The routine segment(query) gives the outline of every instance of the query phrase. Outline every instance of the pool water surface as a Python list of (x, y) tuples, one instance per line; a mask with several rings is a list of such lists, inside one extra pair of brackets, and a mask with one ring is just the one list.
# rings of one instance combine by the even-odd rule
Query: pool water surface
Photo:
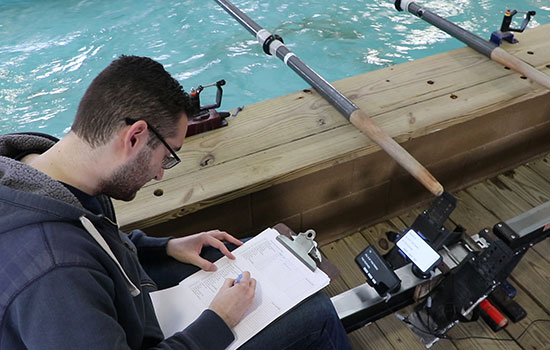
[[(278, 59), (266, 55), (253, 37), (213, 1), (141, 0), (87, 0), (15, 1), (5, 0), (0, 3), (0, 133), (23, 131), (41, 131), (61, 137), (68, 131), (81, 97), (92, 79), (115, 58), (122, 54), (148, 56), (158, 60), (186, 89), (226, 79), (221, 110), (225, 110), (271, 98), (305, 88), (307, 84)], [(315, 1), (233, 0), (235, 5), (266, 29), (283, 37), (288, 47), (328, 81), (332, 81), (465, 46), (464, 44), (408, 13), (397, 12), (389, 0), (359, 1), (355, 0)], [(547, 0), (425, 0), (417, 3), (488, 40), (492, 31), (499, 29), (504, 11), (509, 8), (538, 11), (529, 27), (550, 23), (550, 6)], [(215, 89), (207, 89), (202, 94), (203, 104), (213, 103)], [(513, 23), (518, 27), (522, 14), (517, 14)]]

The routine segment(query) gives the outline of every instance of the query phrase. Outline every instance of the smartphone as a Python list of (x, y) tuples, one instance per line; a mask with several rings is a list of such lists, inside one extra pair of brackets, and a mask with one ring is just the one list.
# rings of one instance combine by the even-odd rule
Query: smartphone
[(401, 237), (396, 243), (397, 247), (412, 261), (412, 263), (418, 267), (422, 273), (426, 273), (431, 270), (435, 266), (441, 262), (441, 255), (435, 250), (414, 230), (411, 229)]

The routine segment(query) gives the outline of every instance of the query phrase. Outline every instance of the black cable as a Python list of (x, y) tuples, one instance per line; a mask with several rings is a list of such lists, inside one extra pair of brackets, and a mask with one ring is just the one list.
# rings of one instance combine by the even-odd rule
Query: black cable
[(531, 326), (532, 325), (537, 322), (550, 322), (550, 320), (546, 319), (536, 319), (532, 321), (531, 322), (522, 332), (517, 338), (519, 340), (528, 330)]
[(495, 338), (479, 336), (475, 336), (461, 337), (458, 338), (449, 336), (445, 334), (439, 334), (430, 332), (423, 329), (408, 321), (408, 318), (404, 318), (403, 322), (415, 328), (419, 331), (426, 334), (443, 339), (455, 341), (467, 340), (474, 339), (491, 340), (496, 341), (515, 341), (513, 342), (519, 341), (520, 338), (526, 334), (530, 327), (539, 322), (550, 322), (550, 319), (538, 319), (531, 321), (527, 327), (520, 334), (517, 338)]
[(550, 320), (546, 319), (538, 319), (531, 321), (529, 324), (522, 332), (517, 338), (505, 339), (492, 338), (486, 337), (482, 337), (474, 336), (470, 337), (454, 338), (450, 337), (450, 340), (463, 340), (475, 338), (482, 339), (496, 340), (503, 341), (515, 341), (519, 340), (522, 336), (524, 336), (531, 326), (538, 322), (550, 322)]

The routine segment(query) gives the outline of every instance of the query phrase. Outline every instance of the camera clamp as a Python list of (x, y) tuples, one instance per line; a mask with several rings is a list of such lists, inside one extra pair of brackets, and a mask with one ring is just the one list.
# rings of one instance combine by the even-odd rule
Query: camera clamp
[[(186, 137), (223, 127), (229, 125), (225, 119), (230, 116), (230, 112), (219, 112), (215, 109), (220, 107), (223, 93), (222, 86), (226, 84), (225, 80), (221, 79), (215, 83), (203, 86), (204, 85), (199, 85), (196, 89), (192, 88), (189, 97), (189, 107), (187, 112), (188, 116), (188, 127)], [(217, 89), (216, 96), (216, 103), (202, 106), (200, 104), (200, 94), (204, 88), (211, 87), (215, 85)]]

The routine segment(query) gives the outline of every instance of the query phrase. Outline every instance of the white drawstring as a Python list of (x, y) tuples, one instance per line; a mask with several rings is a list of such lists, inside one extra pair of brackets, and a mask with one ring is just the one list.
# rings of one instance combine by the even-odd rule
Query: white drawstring
[(127, 275), (107, 243), (89, 219), (88, 220), (83, 214), (79, 219), (86, 230), (104, 250), (112, 259), (116, 264), (122, 273), (125, 278), (130, 292), (133, 297), (140, 295), (140, 290), (136, 287)]

